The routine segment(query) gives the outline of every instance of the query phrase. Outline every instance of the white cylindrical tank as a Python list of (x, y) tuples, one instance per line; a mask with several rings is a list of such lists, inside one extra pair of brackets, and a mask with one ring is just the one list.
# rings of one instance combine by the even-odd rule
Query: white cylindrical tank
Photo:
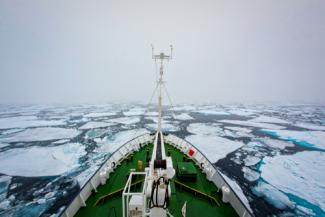
[(230, 193), (230, 189), (226, 186), (222, 186), (222, 201), (225, 203), (229, 202)]

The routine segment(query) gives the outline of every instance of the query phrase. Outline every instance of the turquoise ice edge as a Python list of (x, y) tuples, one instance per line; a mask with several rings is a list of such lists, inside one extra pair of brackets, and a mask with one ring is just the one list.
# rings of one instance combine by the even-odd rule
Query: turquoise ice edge
[(284, 138), (277, 134), (277, 132), (270, 130), (264, 129), (260, 129), (260, 131), (269, 135), (275, 138), (285, 141), (291, 142), (296, 145), (308, 148), (312, 150), (315, 150), (325, 152), (325, 149), (323, 149), (316, 147), (316, 145), (303, 140), (299, 140), (291, 137), (285, 138)]

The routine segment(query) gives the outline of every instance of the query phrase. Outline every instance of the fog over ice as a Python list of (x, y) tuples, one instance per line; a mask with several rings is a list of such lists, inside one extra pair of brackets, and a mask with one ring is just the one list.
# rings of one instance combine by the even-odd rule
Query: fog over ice
[(239, 1), (218, 0), (190, 1), (141, 1), (123, 0), (119, 1), (105, 0), (79, 1), (36, 1), (1, 0), (0, 5), (0, 103), (57, 103), (129, 101), (138, 101), (147, 102), (155, 85), (155, 76), (154, 63), (151, 59), (151, 43), (155, 44), (157, 52), (162, 51), (168, 52), (169, 44), (174, 44), (174, 59), (166, 65), (166, 78), (169, 91), (175, 103), (188, 102), (192, 103), (203, 102), (309, 102), (324, 103), (325, 60), (325, 2), (320, 0), (261, 1), (257, 0)]

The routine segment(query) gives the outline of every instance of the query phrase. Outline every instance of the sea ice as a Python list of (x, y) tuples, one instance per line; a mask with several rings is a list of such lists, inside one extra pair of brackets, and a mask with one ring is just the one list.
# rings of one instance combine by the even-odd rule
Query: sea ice
[(4, 152), (0, 152), (0, 173), (15, 176), (48, 176), (59, 175), (72, 170), (79, 165), (78, 161), (80, 157), (86, 154), (85, 150), (83, 145), (78, 143), (70, 143), (62, 145), (51, 147), (36, 147), (38, 146), (27, 148), (15, 148)]
[[(164, 124), (163, 122), (161, 127), (162, 131), (167, 132), (175, 132), (179, 130), (179, 128), (177, 124), (170, 122), (165, 122)], [(156, 131), (157, 129), (157, 124), (147, 124), (144, 126), (148, 129), (152, 131)]]
[(191, 120), (194, 118), (192, 117), (188, 114), (186, 113), (181, 113), (183, 114), (175, 115), (174, 117), (175, 119), (182, 120)]
[(232, 152), (237, 149), (244, 145), (244, 143), (238, 141), (234, 141), (218, 136), (222, 130), (218, 125), (211, 125), (201, 124), (195, 123), (188, 126), (187, 130), (196, 135), (191, 135), (186, 137), (186, 139), (198, 148), (211, 162), (215, 162), (225, 157), (228, 153)]
[(122, 113), (126, 116), (136, 116), (143, 115), (145, 112), (145, 108), (133, 108), (129, 110)]
[(114, 119), (110, 119), (109, 121), (114, 123), (118, 123), (128, 125), (136, 124), (136, 123), (140, 122), (140, 118), (136, 116), (132, 116), (130, 117), (123, 117)]
[(79, 129), (82, 130), (90, 129), (99, 128), (104, 128), (109, 127), (115, 125), (114, 123), (101, 122), (97, 121), (90, 121), (92, 122), (88, 122), (80, 127)]
[(277, 137), (281, 139), (290, 141), (295, 142), (299, 145), (309, 147), (313, 147), (325, 150), (325, 132), (321, 131), (303, 131), (283, 130), (272, 130), (262, 129), (261, 131)]
[(71, 140), (67, 139), (61, 139), (63, 140), (59, 140), (52, 143), (58, 145), (69, 142)]
[(115, 151), (120, 147), (130, 140), (140, 135), (142, 135), (146, 133), (150, 133), (145, 129), (141, 128), (139, 129), (135, 129), (131, 130), (121, 131), (108, 137), (109, 136), (102, 138), (104, 139), (96, 138), (95, 141), (99, 147), (99, 150), (97, 151), (101, 151), (113, 153)]
[(70, 139), (76, 137), (80, 133), (78, 130), (74, 129), (61, 128), (49, 127), (45, 127), (43, 128), (33, 128), (27, 129), (21, 132), (15, 133), (1, 138), (2, 141), (7, 142), (26, 142), (39, 141), (43, 141), (61, 139)]
[(34, 127), (51, 126), (65, 125), (66, 124), (64, 120), (41, 120), (39, 119), (35, 116), (18, 116), (14, 117), (0, 118), (0, 129), (22, 128)]
[(261, 116), (260, 116), (250, 120), (248, 121), (257, 122), (268, 123), (283, 124), (288, 124), (289, 122), (276, 117), (271, 117), (263, 115)]
[(248, 109), (233, 109), (226, 111), (228, 112), (235, 115), (242, 116), (251, 116), (258, 112), (259, 111)]
[(230, 140), (220, 136), (234, 136), (229, 134), (227, 134), (218, 124), (192, 123), (187, 128), (188, 132), (196, 135), (191, 135), (185, 138), (199, 148), (208, 158), (210, 161), (215, 162), (220, 159), (224, 158), (227, 154), (243, 146), (244, 143), (237, 141)]
[(84, 116), (84, 117), (89, 118), (97, 118), (101, 117), (112, 116), (116, 115), (116, 112), (100, 112), (102, 113), (96, 112), (91, 112), (93, 113), (89, 113), (85, 115)]
[(300, 152), (293, 155), (278, 155), (274, 157), (265, 157), (263, 160), (264, 164), (261, 165), (260, 169), (261, 173), (261, 177), (269, 183), (283, 192), (292, 194), (304, 199), (311, 203), (320, 207), (324, 212), (325, 208), (325, 172), (325, 153), (317, 151), (303, 151), (305, 152)]
[(311, 130), (321, 131), (325, 131), (325, 126), (316, 125), (308, 123), (297, 123), (299, 124), (295, 124), (295, 126)]
[(4, 201), (0, 201), (0, 212), (2, 210), (6, 210), (10, 208), (10, 201), (8, 200), (2, 200)]
[(187, 105), (183, 105), (181, 106), (177, 106), (173, 108), (172, 108), (169, 110), (176, 111), (191, 111), (196, 109), (196, 108), (195, 106)]
[(225, 111), (221, 111), (206, 109), (202, 110), (198, 110), (194, 112), (200, 113), (206, 115), (230, 115), (229, 113)]
[(235, 125), (248, 126), (260, 128), (273, 129), (277, 130), (284, 129), (285, 127), (273, 124), (267, 123), (262, 123), (250, 121), (233, 120), (221, 120), (218, 122), (225, 123), (233, 124)]
[(271, 185), (266, 183), (262, 181), (259, 181), (257, 185), (252, 189), (255, 194), (260, 197), (264, 197), (267, 202), (268, 202), (275, 207), (279, 209), (284, 209), (288, 207), (292, 209), (294, 208), (295, 204), (295, 203), (290, 200), (287, 196), (276, 188)]
[(216, 123), (211, 124), (201, 123), (191, 123), (193, 124), (189, 124), (188, 128), (187, 126), (187, 131), (193, 134), (208, 136), (212, 136), (219, 135), (217, 136), (224, 135), (223, 131), (219, 124), (214, 124)]
[(2, 148), (8, 146), (10, 144), (0, 142), (0, 148)]
[(242, 170), (244, 174), (244, 178), (251, 182), (254, 181), (258, 180), (260, 176), (260, 174), (254, 170), (253, 170), (248, 167), (243, 167)]
[(85, 135), (85, 139), (92, 139), (100, 137), (107, 133), (111, 131), (110, 129), (96, 128), (98, 129), (92, 129), (87, 131)]
[(224, 127), (225, 131), (224, 129), (225, 133), (227, 129), (228, 130), (231, 130), (232, 136), (233, 137), (250, 137), (252, 136), (251, 133), (252, 130), (248, 128), (240, 127), (233, 127), (228, 126)]
[(149, 112), (145, 113), (145, 116), (153, 116), (157, 117), (158, 116), (158, 112), (152, 111), (153, 112)]
[(244, 160), (245, 165), (247, 166), (251, 166), (255, 165), (260, 162), (261, 159), (257, 157), (248, 155)]
[(0, 176), (0, 202), (4, 200), (6, 198), (8, 187), (11, 182), (11, 178), (12, 177), (8, 176), (2, 175), (4, 176)]
[(257, 139), (266, 145), (274, 149), (278, 149), (282, 150), (286, 148), (287, 147), (294, 147), (295, 145), (290, 142), (278, 140), (267, 138), (260, 138), (262, 139)]

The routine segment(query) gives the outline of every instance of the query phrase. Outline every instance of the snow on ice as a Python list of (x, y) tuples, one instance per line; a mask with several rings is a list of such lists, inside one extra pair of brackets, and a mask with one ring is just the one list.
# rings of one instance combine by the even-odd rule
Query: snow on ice
[(97, 121), (90, 121), (92, 122), (88, 122), (80, 127), (79, 129), (84, 130), (89, 129), (100, 128), (104, 128), (109, 127), (115, 125), (114, 123), (101, 122)]
[(181, 120), (193, 120), (193, 116), (192, 118), (189, 114), (185, 113), (181, 113), (183, 114), (175, 115), (174, 114), (174, 119)]
[(193, 144), (204, 153), (211, 162), (215, 162), (225, 157), (229, 153), (243, 146), (244, 143), (237, 141), (230, 140), (222, 137), (218, 136), (222, 130), (218, 125), (210, 125), (198, 123), (193, 124), (189, 124), (188, 131), (194, 134), (186, 137), (186, 139)]
[(256, 118), (250, 120), (250, 121), (255, 122), (268, 123), (283, 124), (288, 124), (289, 122), (276, 117), (272, 117), (261, 115), (263, 116), (260, 116)]
[(34, 127), (51, 126), (65, 125), (66, 124), (64, 120), (40, 120), (35, 116), (18, 116), (14, 117), (0, 118), (0, 129), (22, 128)]
[(0, 173), (1, 173), (13, 176), (46, 176), (59, 175), (72, 170), (78, 166), (78, 161), (80, 157), (86, 154), (85, 150), (83, 145), (78, 143), (70, 143), (62, 145), (51, 147), (36, 147), (38, 146), (27, 148), (15, 148), (8, 150), (4, 152), (0, 152)]
[(305, 151), (290, 155), (278, 155), (274, 157), (265, 157), (263, 160), (264, 164), (261, 165), (260, 169), (262, 178), (270, 184), (283, 192), (292, 194), (304, 199), (320, 207), (325, 212), (325, 173), (325, 153), (317, 151)]
[(253, 191), (256, 195), (260, 197), (264, 197), (266, 200), (268, 202), (274, 206), (275, 207), (279, 209), (292, 208), (290, 209), (294, 208), (295, 204), (295, 203), (290, 200), (287, 195), (286, 195), (273, 186), (262, 181), (261, 181), (259, 182), (258, 182), (257, 186), (253, 187)]
[(60, 139), (70, 139), (76, 137), (80, 133), (78, 130), (74, 129), (61, 128), (53, 127), (45, 127), (43, 128), (33, 128), (27, 129), (21, 132), (15, 133), (1, 138), (0, 140), (6, 142), (25, 142), (40, 141), (44, 141)]
[(84, 116), (84, 117), (89, 118), (97, 118), (101, 117), (112, 116), (116, 115), (116, 112), (101, 112), (103, 113), (91, 112), (93, 113), (89, 113), (85, 115)]
[(261, 131), (277, 137), (281, 139), (290, 141), (295, 142), (299, 145), (309, 147), (313, 147), (321, 149), (321, 150), (325, 150), (325, 132), (321, 131), (303, 131), (283, 130), (274, 130), (262, 129)]
[(242, 170), (244, 174), (244, 178), (251, 182), (254, 181), (258, 180), (260, 176), (260, 174), (254, 170), (253, 170), (248, 167), (243, 167)]
[(118, 123), (128, 125), (136, 124), (136, 123), (140, 122), (140, 117), (134, 117), (130, 116), (132, 117), (123, 117), (114, 119), (110, 119), (109, 122)]
[(277, 130), (284, 129), (285, 127), (273, 124), (267, 123), (263, 123), (250, 121), (232, 120), (221, 120), (218, 122), (232, 124), (234, 125), (247, 126), (261, 128), (272, 129)]
[(104, 137), (103, 139), (99, 138), (96, 138), (95, 141), (99, 147), (100, 151), (108, 152), (112, 153), (118, 149), (120, 147), (130, 140), (138, 136), (142, 135), (150, 132), (145, 129), (141, 128), (142, 129), (135, 129), (131, 130), (121, 131), (113, 135), (108, 137)]

